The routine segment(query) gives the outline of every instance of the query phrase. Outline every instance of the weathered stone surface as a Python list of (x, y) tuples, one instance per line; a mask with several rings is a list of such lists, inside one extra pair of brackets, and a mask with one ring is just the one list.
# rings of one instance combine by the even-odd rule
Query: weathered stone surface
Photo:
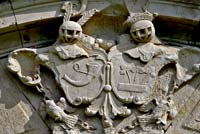
[[(49, 1), (35, 0), (37, 1), (4, 1), (5, 6), (2, 15), (10, 17), (7, 6), (10, 5), (15, 19), (16, 32), (4, 33), (12, 30), (12, 26), (10, 27), (4, 26), (0, 40), (2, 49), (1, 56), (16, 48), (20, 48), (11, 52), (7, 58), (1, 60), (1, 68), (0, 72), (1, 76), (0, 121), (7, 119), (0, 126), (0, 133), (17, 133), (36, 134), (40, 133), (44, 134), (48, 133), (59, 134), (89, 134), (93, 133), (98, 134), (161, 134), (195, 134), (200, 132), (199, 123), (199, 96), (200, 49), (191, 46), (183, 47), (186, 43), (182, 44), (189, 39), (198, 44), (198, 40), (195, 33), (187, 37), (188, 31), (182, 34), (178, 35), (179, 32), (184, 31), (185, 26), (190, 23), (189, 32), (199, 31), (195, 29), (199, 17), (198, 12), (199, 3), (194, 1), (184, 1), (178, 0), (174, 1), (156, 0), (122, 0), (116, 1), (110, 0), (106, 1), (82, 0), (67, 1), (63, 2), (55, 0)], [(155, 22), (161, 35), (168, 38), (171, 42), (165, 45), (156, 35), (156, 30), (152, 22), (157, 15), (156, 13), (151, 13), (148, 11), (161, 13), (160, 20)], [(170, 34), (170, 29), (164, 29), (165, 26), (160, 24), (162, 21), (167, 22), (182, 22), (172, 30), (174, 31), (179, 30), (174, 34)], [(173, 39), (177, 39), (183, 42), (173, 44)], [(186, 14), (190, 11), (193, 15)], [(173, 17), (173, 20), (166, 20)], [(6, 38), (10, 36), (10, 41)], [(170, 27), (175, 27), (170, 24)]]
[[(0, 27), (1, 29), (7, 27), (9, 27), (13, 25), (14, 28), (16, 28), (15, 25), (16, 22), (15, 17), (13, 13), (13, 11), (11, 5), (8, 0), (4, 0), (6, 1), (1, 1), (0, 6)], [(1, 33), (6, 32), (6, 30), (1, 30), (0, 34)]]
[[(1, 106), (1, 113), (0, 115), (1, 119), (5, 119), (5, 121), (1, 121), (2, 125), (0, 130), (2, 134), (13, 133), (25, 133), (29, 134), (40, 133), (48, 133), (48, 128), (45, 124), (41, 119), (37, 112), (37, 106), (33, 104), (37, 104), (37, 100), (38, 101), (38, 105), (40, 105), (40, 101), (35, 95), (34, 98), (34, 102), (33, 100), (31, 104), (30, 102), (31, 100), (29, 96), (33, 96), (33, 95), (29, 89), (27, 93), (27, 88), (21, 85), (17, 80), (13, 79), (12, 80), (13, 76), (7, 71), (6, 66), (6, 61), (1, 59), (1, 67), (0, 71), (1, 75), (0, 81), (1, 85), (0, 84), (1, 94), (0, 102)], [(29, 99), (26, 98), (28, 97)], [(5, 127), (5, 132), (4, 130)]]
[(26, 123), (30, 120), (31, 112), (28, 108), (23, 102), (19, 102), (14, 108), (8, 109), (7, 109), (3, 106), (0, 107), (0, 123), (1, 121), (0, 128), (0, 133), (7, 133), (12, 134), (17, 133), (21, 133), (25, 131), (24, 127)]

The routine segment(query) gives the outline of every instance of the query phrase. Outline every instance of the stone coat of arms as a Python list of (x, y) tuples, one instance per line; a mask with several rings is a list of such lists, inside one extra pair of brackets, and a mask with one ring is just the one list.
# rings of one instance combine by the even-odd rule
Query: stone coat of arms
[[(85, 133), (97, 133), (116, 134), (120, 133), (133, 134), (164, 134), (164, 132), (170, 124), (170, 120), (176, 116), (177, 112), (173, 99), (173, 95), (179, 88), (185, 82), (193, 78), (199, 71), (199, 65), (197, 61), (189, 67), (185, 67), (181, 61), (185, 58), (181, 54), (182, 52), (199, 51), (188, 48), (182, 49), (163, 45), (158, 39), (155, 34), (155, 30), (152, 21), (155, 16), (147, 11), (140, 13), (132, 13), (125, 22), (129, 28), (130, 34), (124, 34), (120, 35), (120, 40), (116, 45), (115, 41), (98, 38), (83, 34), (82, 25), (87, 22), (91, 16), (98, 12), (95, 10), (89, 11), (87, 15), (77, 21), (71, 21), (70, 18), (73, 14), (70, 9), (73, 8), (69, 1), (62, 8), (66, 10), (62, 24), (59, 29), (59, 36), (57, 40), (53, 45), (46, 48), (37, 49), (27, 48), (18, 49), (12, 52), (8, 59), (8, 68), (11, 72), (15, 73), (24, 84), (30, 86), (34, 86), (37, 91), (45, 98), (41, 105), (51, 120), (49, 124), (52, 124), (52, 133), (56, 134), (65, 133), (70, 134)], [(63, 96), (58, 100), (54, 100), (54, 96), (49, 89), (48, 85), (45, 85), (45, 81), (40, 74), (45, 72), (41, 72), (41, 67), (51, 71), (59, 89), (63, 92)], [(84, 111), (84, 117), (69, 112), (69, 106)], [(94, 125), (89, 121), (83, 119), (87, 117), (91, 119), (94, 118), (100, 120), (99, 127)]]

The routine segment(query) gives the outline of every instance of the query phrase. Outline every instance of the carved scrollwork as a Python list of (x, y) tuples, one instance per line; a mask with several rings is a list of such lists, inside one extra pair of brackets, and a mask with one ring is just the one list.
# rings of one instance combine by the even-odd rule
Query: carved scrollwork
[[(43, 92), (44, 98), (45, 112), (53, 121), (56, 125), (52, 129), (55, 134), (61, 131), (67, 133), (81, 133), (81, 128), (87, 131), (96, 129), (86, 122), (82, 121), (79, 116), (67, 113), (65, 107), (68, 103), (75, 108), (79, 109), (83, 108), (86, 116), (94, 116), (98, 114), (101, 116), (102, 124), (102, 128), (106, 134), (112, 134), (127, 133), (134, 134), (139, 133), (150, 134), (164, 134), (165, 129), (170, 125), (169, 120), (175, 117), (178, 112), (172, 95), (186, 82), (194, 77), (200, 70), (198, 59), (190, 65), (185, 65), (183, 53), (188, 53), (191, 51), (197, 52), (193, 49), (186, 49), (168, 47), (164, 46), (158, 39), (155, 34), (155, 30), (152, 21), (154, 16), (148, 12), (131, 14), (129, 18), (130, 27), (130, 35), (122, 35), (125, 40), (120, 40), (119, 44), (116, 44), (116, 41), (93, 37), (88, 35), (84, 35), (82, 27), (87, 21), (95, 15), (96, 10), (84, 12), (82, 17), (77, 22), (70, 21), (70, 17), (74, 15), (72, 11), (72, 3), (67, 1), (61, 9), (65, 11), (63, 23), (59, 29), (59, 38), (55, 43), (44, 51), (33, 49), (24, 48), (13, 51), (8, 58), (8, 69), (12, 72), (18, 75), (19, 79), (25, 84), (29, 86), (35, 86), (39, 91)], [(47, 95), (41, 82), (40, 71), (40, 66), (46, 67), (53, 72), (56, 81), (65, 96), (57, 102)], [(86, 0), (83, 0), (83, 5), (77, 14), (82, 13), (85, 9)], [(168, 71), (169, 65), (174, 71)], [(199, 56), (199, 50), (196, 55)], [(116, 120), (121, 122), (117, 124)], [(125, 44), (129, 44), (127, 48)], [(172, 79), (172, 76), (176, 77)]]
[(25, 48), (23, 49), (19, 49), (14, 51), (9, 55), (8, 60), (8, 65), (7, 65), (9, 70), (14, 73), (18, 75), (19, 79), (25, 84), (31, 86), (35, 86), (41, 83), (41, 79), (39, 75), (39, 67), (35, 61), (37, 54), (36, 50), (32, 49)]

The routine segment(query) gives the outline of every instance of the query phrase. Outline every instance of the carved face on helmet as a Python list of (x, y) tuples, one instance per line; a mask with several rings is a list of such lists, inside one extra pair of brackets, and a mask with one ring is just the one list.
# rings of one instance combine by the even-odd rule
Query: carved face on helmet
[(82, 33), (82, 29), (80, 25), (78, 23), (71, 21), (67, 21), (65, 22), (60, 26), (59, 31), (59, 35), (62, 41), (68, 43), (72, 42), (78, 39)]
[(130, 33), (132, 37), (134, 40), (135, 41), (139, 43), (146, 43), (150, 41), (155, 35), (155, 30), (153, 25), (151, 21), (147, 20), (140, 20), (142, 21), (138, 21), (132, 24), (130, 31)]

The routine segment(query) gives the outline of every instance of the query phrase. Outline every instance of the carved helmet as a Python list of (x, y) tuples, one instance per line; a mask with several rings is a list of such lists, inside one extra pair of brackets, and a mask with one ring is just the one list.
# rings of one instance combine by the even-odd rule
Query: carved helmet
[(59, 31), (59, 36), (63, 42), (69, 43), (74, 41), (78, 39), (82, 33), (82, 29), (80, 25), (76, 22), (72, 21), (65, 21), (67, 22), (62, 22), (64, 23), (60, 26)]
[(143, 20), (136, 22), (133, 24), (132, 25), (130, 31), (130, 33), (132, 37), (134, 40), (135, 41), (141, 43), (146, 43), (150, 41), (155, 35), (155, 29), (151, 21), (147, 20)]
[(137, 13), (133, 14), (133, 16), (131, 18), (131, 25), (132, 23), (130, 30), (130, 34), (134, 40), (135, 42), (142, 43), (146, 43), (150, 41), (151, 41), (151, 40), (155, 35), (155, 29), (153, 25), (152, 21), (154, 18), (155, 14), (151, 14), (150, 12), (146, 11), (142, 13)]

